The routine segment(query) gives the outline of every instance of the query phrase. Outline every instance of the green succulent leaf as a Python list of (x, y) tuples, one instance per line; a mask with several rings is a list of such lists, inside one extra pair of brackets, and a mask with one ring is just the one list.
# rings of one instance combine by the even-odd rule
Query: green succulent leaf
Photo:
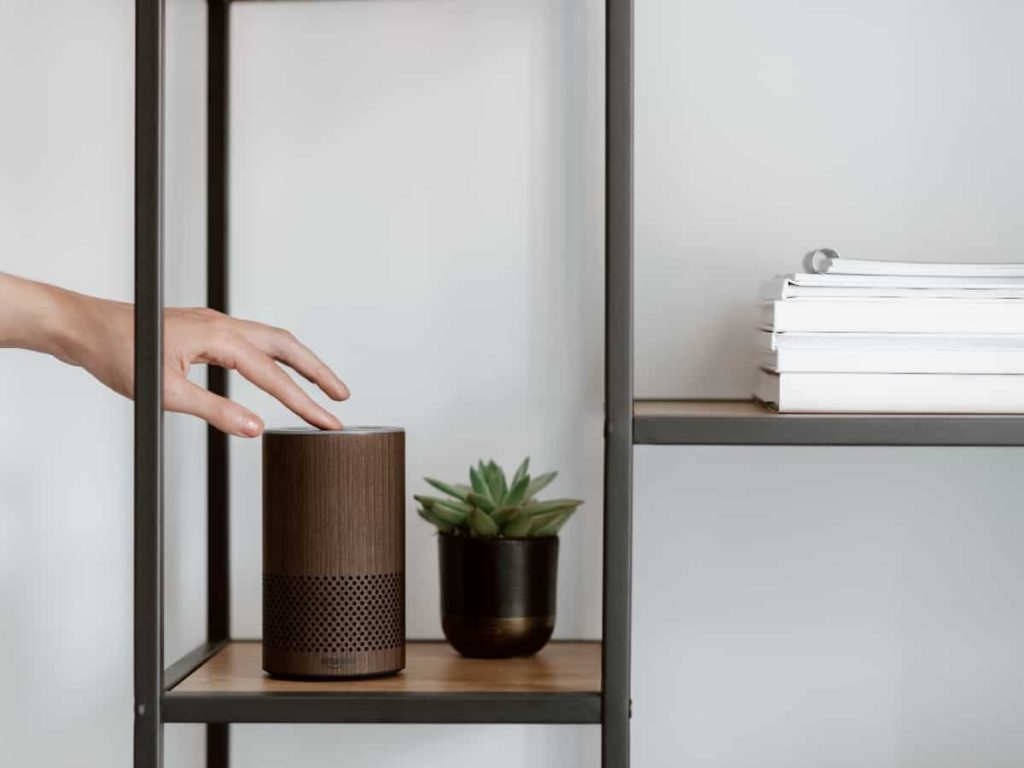
[(512, 484), (503, 502), (505, 506), (517, 506), (525, 500), (527, 490), (529, 485), (530, 479), (528, 475), (524, 475)]
[(527, 515), (521, 513), (504, 525), (502, 529), (502, 535), (509, 538), (524, 538), (529, 535), (533, 519)]
[(468, 497), (469, 503), (489, 514), (493, 513), (496, 508), (495, 504), (489, 496), (477, 494), (478, 493), (470, 493)]
[(445, 500), (438, 500), (430, 510), (431, 513), (448, 523), (457, 526), (464, 523), (468, 514), (473, 508), (461, 502), (449, 502)]
[(533, 499), (542, 490), (552, 483), (557, 476), (558, 472), (551, 472), (539, 476), (531, 480), (528, 486), (525, 496), (526, 499)]
[(530, 536), (534, 537), (545, 537), (557, 535), (561, 528), (575, 512), (575, 508), (569, 508), (546, 513), (531, 518)]
[(469, 526), (473, 533), (481, 537), (492, 537), (497, 536), (500, 530), (497, 524), (488, 515), (478, 508), (475, 508), (471, 510), (466, 519)]
[(437, 499), (435, 502), (435, 506), (442, 505), (465, 514), (469, 512), (473, 505), (456, 499)]
[(440, 499), (430, 496), (417, 496), (413, 497), (428, 511), (454, 525), (461, 525), (472, 506), (456, 499)]
[(433, 525), (442, 533), (447, 534), (452, 532), (454, 527), (438, 517), (430, 510), (422, 508), (417, 508), (418, 515), (425, 520)]
[(523, 509), (525, 513), (531, 516), (535, 516), (551, 512), (562, 511), (568, 509), (575, 509), (583, 503), (581, 500), (573, 499), (556, 499), (543, 502), (537, 502), (525, 505)]
[(495, 473), (497, 477), (502, 500), (504, 500), (507, 495), (509, 488), (507, 478), (503, 469), (500, 465), (495, 464)]
[(430, 485), (446, 494), (465, 502), (468, 493), (455, 486), (433, 478), (424, 478)]
[(521, 513), (521, 509), (517, 506), (507, 506), (496, 510), (491, 516), (492, 520), (500, 526), (503, 526), (518, 517)]
[(419, 504), (417, 514), (445, 534), (491, 538), (499, 536), (518, 538), (554, 536), (581, 504), (581, 500), (564, 498), (539, 501), (536, 497), (558, 477), (555, 471), (531, 478), (529, 471), (531, 459), (527, 455), (510, 477), (495, 461), (479, 461), (469, 468), (469, 483), (449, 483), (426, 477), (427, 482), (444, 496), (414, 495)]
[(470, 466), (470, 476), (472, 488), (472, 491), (481, 496), (489, 496), (489, 491), (485, 482), (482, 470), (476, 467)]
[(530, 459), (528, 455), (519, 466), (513, 476), (510, 486), (513, 487), (521, 480), (525, 477), (528, 484), (528, 471)]
[(497, 506), (503, 504), (507, 491), (507, 483), (503, 470), (492, 460), (486, 465), (484, 478), (490, 492), (490, 496)]

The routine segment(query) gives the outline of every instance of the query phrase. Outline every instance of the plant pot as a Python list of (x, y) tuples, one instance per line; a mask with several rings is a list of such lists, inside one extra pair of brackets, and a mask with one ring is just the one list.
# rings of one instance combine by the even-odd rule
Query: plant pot
[(447, 640), (463, 656), (479, 658), (496, 658), (531, 655), (543, 648), (553, 633), (556, 611), (558, 536), (521, 539), (496, 539), (439, 534), (442, 626)]

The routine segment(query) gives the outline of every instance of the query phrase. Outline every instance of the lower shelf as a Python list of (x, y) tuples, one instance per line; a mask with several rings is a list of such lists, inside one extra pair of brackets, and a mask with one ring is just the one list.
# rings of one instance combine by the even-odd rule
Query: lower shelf
[(601, 718), (601, 644), (596, 642), (552, 642), (535, 657), (493, 660), (465, 659), (441, 642), (409, 642), (405, 670), (397, 676), (351, 681), (290, 681), (271, 678), (262, 672), (260, 642), (239, 641), (228, 643), (162, 696), (164, 722), (402, 723), (599, 723)]

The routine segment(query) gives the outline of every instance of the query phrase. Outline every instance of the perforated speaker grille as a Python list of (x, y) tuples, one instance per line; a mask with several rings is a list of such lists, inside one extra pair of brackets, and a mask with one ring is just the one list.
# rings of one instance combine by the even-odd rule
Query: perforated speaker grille
[(400, 573), (347, 576), (297, 576), (263, 574), (263, 641), (266, 646), (279, 650), (300, 653), (351, 653), (383, 650), (401, 645), (404, 641), (404, 576)]

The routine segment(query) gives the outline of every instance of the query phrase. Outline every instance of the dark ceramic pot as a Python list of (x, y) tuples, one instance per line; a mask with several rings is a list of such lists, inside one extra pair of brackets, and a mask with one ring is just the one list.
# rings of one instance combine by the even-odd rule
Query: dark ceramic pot
[(531, 655), (543, 648), (553, 633), (556, 611), (558, 537), (522, 539), (492, 539), (440, 534), (439, 539), (442, 626), (448, 642), (465, 657), (496, 658)]

